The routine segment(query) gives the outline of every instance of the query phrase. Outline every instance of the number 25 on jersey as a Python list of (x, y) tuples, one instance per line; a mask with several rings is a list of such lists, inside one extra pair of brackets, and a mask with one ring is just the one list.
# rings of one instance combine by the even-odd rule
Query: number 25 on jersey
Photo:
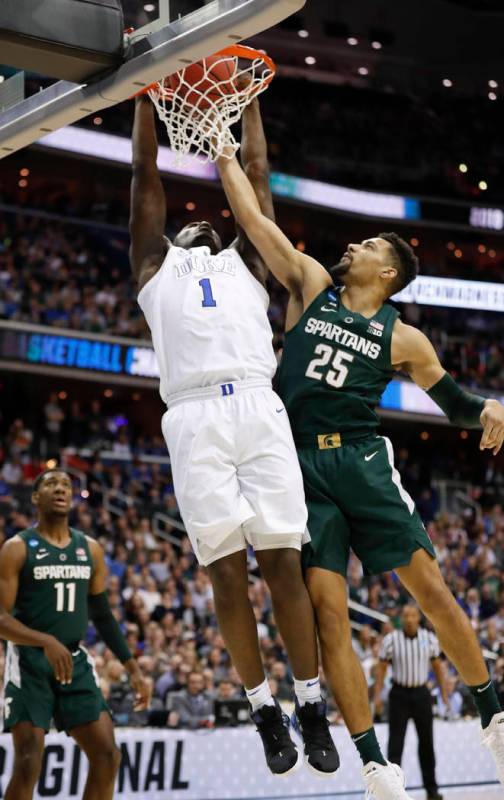
[[(345, 362), (350, 363), (354, 361), (354, 356), (342, 350), (335, 350), (330, 346), (323, 344), (318, 344), (315, 349), (315, 355), (319, 357), (313, 359), (310, 363), (306, 371), (306, 376), (320, 381), (325, 378), (325, 381), (331, 386), (335, 388), (342, 388), (348, 375), (349, 370)], [(317, 370), (328, 366), (331, 361), (331, 368), (324, 373)]]

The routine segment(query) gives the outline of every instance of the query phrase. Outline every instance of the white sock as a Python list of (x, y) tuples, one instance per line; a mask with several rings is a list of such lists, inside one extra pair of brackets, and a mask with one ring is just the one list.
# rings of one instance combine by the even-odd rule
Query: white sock
[(249, 689), (245, 688), (246, 695), (252, 707), (252, 711), (254, 712), (264, 706), (274, 706), (275, 704), (267, 678), (255, 688)]
[(314, 703), (322, 700), (321, 694), (320, 683), (318, 676), (316, 678), (305, 680), (298, 680), (294, 678), (295, 692), (298, 702), (301, 707), (308, 703)]

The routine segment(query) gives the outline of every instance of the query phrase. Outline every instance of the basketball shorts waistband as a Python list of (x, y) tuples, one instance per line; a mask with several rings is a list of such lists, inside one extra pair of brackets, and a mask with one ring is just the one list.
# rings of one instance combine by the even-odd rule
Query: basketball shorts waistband
[(301, 435), (294, 432), (294, 436), (295, 444), (298, 449), (302, 449), (306, 448), (323, 450), (332, 449), (337, 449), (347, 444), (351, 444), (368, 439), (376, 439), (376, 432), (371, 431), (353, 430), (339, 432)]
[(183, 402), (198, 401), (208, 399), (225, 398), (249, 391), (262, 388), (267, 388), (272, 389), (272, 384), (270, 380), (260, 378), (241, 381), (232, 381), (206, 387), (200, 387), (193, 389), (179, 392), (168, 396), (167, 401), (167, 407), (171, 408)]

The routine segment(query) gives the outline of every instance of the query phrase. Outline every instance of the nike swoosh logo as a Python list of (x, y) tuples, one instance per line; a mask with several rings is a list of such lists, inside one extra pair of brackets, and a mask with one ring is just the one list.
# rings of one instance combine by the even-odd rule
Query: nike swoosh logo
[(477, 689), (478, 694), (479, 693), (482, 693), (486, 691), (492, 685), (492, 681), (490, 681), (490, 683), (486, 686), (480, 689)]
[(369, 735), (369, 732), (366, 732), (360, 736), (352, 739), (354, 743), (359, 741)]
[(315, 685), (319, 683), (319, 679), (317, 677), (317, 679), (311, 682), (307, 682), (306, 686), (309, 687), (315, 686)]
[(286, 409), (282, 408), (280, 409), (276, 409), (276, 413), (281, 413)]
[(75, 657), (79, 655), (80, 655), (81, 651), (80, 649), (76, 651), (71, 653), (72, 656)]
[(321, 307), (321, 310), (325, 312), (330, 312), (337, 313), (338, 309), (336, 308), (331, 308), (324, 305), (324, 306)]
[(247, 692), (247, 696), (252, 696), (258, 693), (261, 689), (260, 688), (251, 692), (249, 691)]
[(378, 453), (380, 451), (375, 451), (374, 453), (365, 456), (365, 461), (368, 462), (372, 460)]
[(37, 553), (36, 556), (36, 560), (39, 560), (44, 558), (48, 556), (50, 554), (48, 553)]

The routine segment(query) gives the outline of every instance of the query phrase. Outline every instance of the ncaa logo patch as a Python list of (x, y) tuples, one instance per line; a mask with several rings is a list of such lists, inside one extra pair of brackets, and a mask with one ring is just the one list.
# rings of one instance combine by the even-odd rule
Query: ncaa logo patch
[(338, 299), (337, 295), (334, 291), (330, 290), (329, 290), (327, 295), (329, 299), (335, 301)]
[(37, 547), (39, 543), (40, 542), (36, 539), (30, 539), (28, 543), (30, 547)]
[(83, 548), (77, 548), (76, 552), (76, 556), (78, 561), (87, 561), (88, 559), (86, 552)]

